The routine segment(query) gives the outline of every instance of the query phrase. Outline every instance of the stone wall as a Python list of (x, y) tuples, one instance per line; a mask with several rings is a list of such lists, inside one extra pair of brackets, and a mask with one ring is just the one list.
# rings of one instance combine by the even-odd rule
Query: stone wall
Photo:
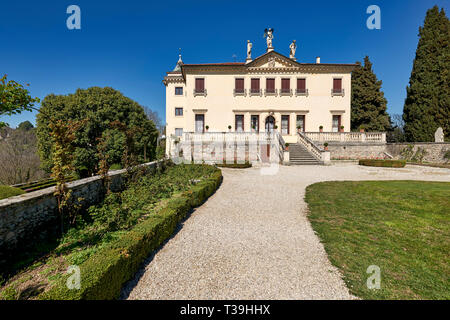
[(410, 145), (413, 145), (413, 153), (417, 152), (418, 148), (422, 148), (426, 153), (423, 159), (424, 162), (441, 163), (446, 162), (444, 155), (450, 148), (450, 143), (435, 143), (432, 142), (428, 143), (394, 143), (380, 144), (368, 143), (364, 144), (358, 143), (351, 144), (351, 143), (329, 143), (329, 149), (331, 153), (331, 159), (335, 160), (372, 158), (374, 159), (379, 158), (381, 159), (388, 158), (390, 154), (394, 159), (401, 159), (402, 157), (401, 152)]
[[(44, 189), (5, 199), (0, 200), (0, 265), (6, 262), (8, 255), (17, 250), (25, 250), (35, 244), (52, 237), (58, 232), (60, 224), (57, 208), (57, 203), (53, 194), (55, 189), (54, 186)], [(100, 176), (96, 176), (74, 181), (66, 185), (73, 191), (73, 199), (83, 198), (82, 205), (89, 206), (98, 203), (103, 198), (104, 193)], [(111, 191), (121, 191), (123, 184), (123, 175), (127, 170), (118, 170), (110, 171), (109, 175), (111, 178)], [(145, 166), (156, 167), (157, 161), (145, 164)]]

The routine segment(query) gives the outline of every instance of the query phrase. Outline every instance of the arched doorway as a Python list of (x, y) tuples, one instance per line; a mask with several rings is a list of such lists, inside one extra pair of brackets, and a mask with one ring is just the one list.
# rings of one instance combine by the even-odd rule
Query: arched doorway
[(265, 131), (270, 133), (272, 132), (274, 128), (275, 120), (273, 116), (268, 116), (265, 121)]

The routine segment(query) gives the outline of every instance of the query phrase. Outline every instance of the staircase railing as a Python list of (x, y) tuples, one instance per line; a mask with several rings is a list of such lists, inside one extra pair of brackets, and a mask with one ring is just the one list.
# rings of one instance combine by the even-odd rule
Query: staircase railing
[(322, 154), (323, 150), (322, 150), (309, 138), (302, 132), (297, 132), (298, 138), (298, 143), (305, 147), (317, 160), (322, 161), (323, 161), (322, 156)]
[(285, 142), (280, 133), (276, 130), (273, 131), (274, 135), (274, 136), (277, 140), (278, 147), (277, 145), (277, 151), (280, 163), (282, 163), (284, 159)]

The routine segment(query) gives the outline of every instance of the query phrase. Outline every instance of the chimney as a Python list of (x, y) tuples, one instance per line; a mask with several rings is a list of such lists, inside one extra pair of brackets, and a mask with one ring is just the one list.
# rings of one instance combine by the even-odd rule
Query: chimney
[(316, 64), (320, 64), (320, 57), (316, 57)]

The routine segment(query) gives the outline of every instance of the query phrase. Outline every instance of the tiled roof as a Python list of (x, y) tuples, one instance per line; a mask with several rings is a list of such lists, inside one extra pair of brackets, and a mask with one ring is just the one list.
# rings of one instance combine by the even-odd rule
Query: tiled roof
[(245, 65), (245, 63), (241, 62), (228, 62), (224, 63), (210, 63), (192, 64), (183, 64), (183, 67), (190, 66), (234, 66)]

